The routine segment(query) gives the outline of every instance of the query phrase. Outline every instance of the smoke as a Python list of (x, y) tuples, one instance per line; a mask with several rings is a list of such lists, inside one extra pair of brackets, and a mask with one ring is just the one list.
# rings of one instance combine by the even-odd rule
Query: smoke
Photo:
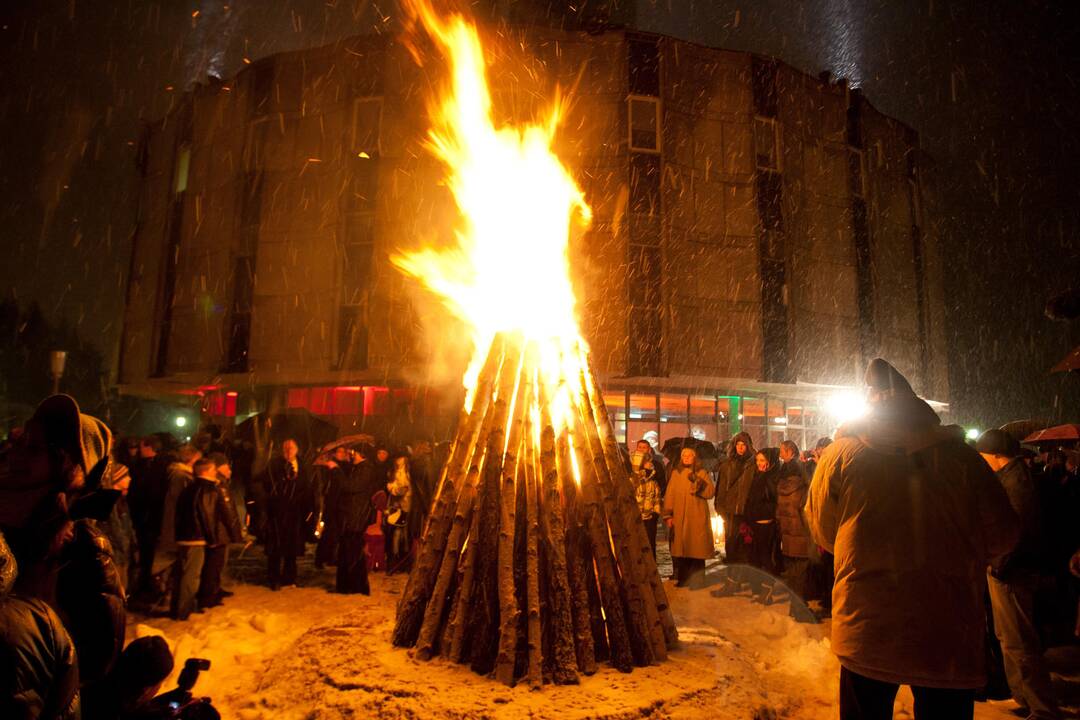
[(191, 18), (192, 30), (185, 38), (183, 50), (185, 90), (210, 78), (220, 81), (228, 75), (227, 56), (231, 41), (240, 26), (241, 6), (243, 0), (233, 0), (225, 5), (219, 0), (212, 2), (202, 0), (197, 10), (193, 12)]

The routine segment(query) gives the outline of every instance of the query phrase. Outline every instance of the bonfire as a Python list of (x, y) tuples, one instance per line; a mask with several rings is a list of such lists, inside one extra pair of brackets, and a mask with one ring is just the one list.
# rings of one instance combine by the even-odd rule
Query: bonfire
[(441, 18), (424, 0), (411, 0), (405, 5), (449, 63), (451, 78), (445, 93), (432, 103), (428, 146), (443, 164), (461, 218), (449, 248), (400, 253), (391, 259), (402, 271), (424, 283), (470, 330), (474, 354), (464, 379), (466, 398), (448, 461), (441, 472), (436, 499), (399, 607), (392, 641), (425, 661), (438, 654), (509, 685), (523, 678), (535, 689), (547, 681), (569, 685), (605, 662), (622, 671), (664, 660), (678, 635), (636, 502), (628, 470), (613, 432), (579, 327), (568, 261), (569, 238), (589, 225), (591, 214), (582, 191), (551, 148), (566, 106), (557, 93), (545, 117), (534, 123), (495, 127), (482, 50), (477, 28), (459, 14)]

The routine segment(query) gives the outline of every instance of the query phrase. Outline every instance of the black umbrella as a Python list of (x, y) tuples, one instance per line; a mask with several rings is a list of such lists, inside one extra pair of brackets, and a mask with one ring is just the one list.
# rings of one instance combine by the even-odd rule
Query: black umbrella
[(673, 465), (677, 463), (681, 450), (688, 447), (695, 450), (700, 460), (714, 460), (718, 458), (718, 453), (715, 445), (707, 440), (702, 440), (692, 437), (677, 437), (666, 440), (661, 449), (661, 454)]
[(338, 427), (313, 415), (306, 408), (289, 408), (272, 413), (261, 413), (249, 418), (235, 428), (235, 436), (242, 440), (248, 440), (259, 446), (258, 439), (264, 443), (268, 441), (277, 445), (290, 438), (296, 440), (303, 452), (313, 451), (334, 440), (338, 435)]

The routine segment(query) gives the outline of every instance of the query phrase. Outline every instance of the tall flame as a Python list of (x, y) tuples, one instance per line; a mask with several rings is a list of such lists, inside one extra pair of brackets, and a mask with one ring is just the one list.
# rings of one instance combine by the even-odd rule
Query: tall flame
[(541, 122), (495, 126), (482, 46), (475, 27), (458, 14), (441, 19), (426, 0), (404, 0), (407, 9), (423, 26), (450, 64), (451, 81), (445, 94), (432, 105), (428, 147), (445, 166), (449, 186), (460, 214), (452, 248), (398, 253), (390, 259), (406, 273), (419, 279), (471, 328), (474, 354), (464, 380), (467, 391), (466, 408), (471, 408), (479, 371), (495, 335), (504, 333), (522, 337), (534, 351), (534, 366), (523, 369), (542, 379), (556, 419), (573, 400), (558, 388), (560, 379), (574, 378), (587, 369), (587, 347), (579, 331), (568, 263), (568, 242), (572, 228), (587, 226), (592, 214), (578, 185), (552, 149), (555, 134), (566, 108), (558, 94)]

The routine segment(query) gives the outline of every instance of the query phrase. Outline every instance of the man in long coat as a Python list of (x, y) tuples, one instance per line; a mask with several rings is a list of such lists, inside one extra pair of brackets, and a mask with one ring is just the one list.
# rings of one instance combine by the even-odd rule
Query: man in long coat
[(335, 522), (339, 533), (336, 584), (336, 592), (370, 594), (367, 572), (367, 558), (364, 550), (366, 529), (375, 521), (376, 511), (371, 498), (383, 488), (383, 483), (376, 475), (374, 465), (369, 459), (370, 449), (363, 448), (360, 452), (353, 452), (348, 464), (341, 464), (340, 470), (337, 502), (332, 511), (336, 514)]
[(975, 690), (985, 683), (984, 642), (985, 638), (984, 579), (988, 562), (1013, 548), (1018, 536), (1017, 518), (1000, 483), (974, 449), (966, 445), (961, 428), (944, 428), (931, 408), (915, 395), (907, 380), (882, 358), (873, 360), (865, 373), (871, 410), (864, 420), (840, 430), (837, 440), (824, 451), (812, 481), (806, 511), (813, 540), (836, 556), (831, 646), (840, 661), (840, 720), (890, 717), (899, 684), (912, 685), (917, 718), (972, 719)]
[(297, 557), (304, 554), (306, 541), (313, 510), (312, 490), (307, 467), (300, 462), (298, 445), (295, 440), (287, 439), (281, 444), (282, 454), (270, 461), (263, 476), (264, 494), (267, 504), (265, 539), (268, 564), (268, 580), (272, 590), (277, 590), (282, 586), (295, 585), (297, 580)]
[(669, 531), (669, 541), (677, 587), (689, 585), (695, 589), (702, 587), (704, 582), (705, 561), (713, 557), (714, 552), (708, 500), (714, 496), (715, 487), (708, 473), (698, 465), (696, 451), (691, 448), (682, 448), (679, 465), (672, 471), (664, 498), (662, 514)]

